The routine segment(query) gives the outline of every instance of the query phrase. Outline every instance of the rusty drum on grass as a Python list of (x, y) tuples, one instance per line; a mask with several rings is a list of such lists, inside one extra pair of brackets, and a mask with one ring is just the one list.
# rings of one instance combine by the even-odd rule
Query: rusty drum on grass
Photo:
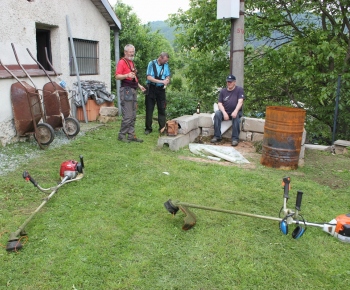
[(304, 109), (279, 106), (269, 106), (266, 110), (263, 144), (262, 145), (262, 151), (261, 164), (269, 167), (285, 169), (297, 169), (298, 167), (299, 156), (300, 152), (306, 112)]

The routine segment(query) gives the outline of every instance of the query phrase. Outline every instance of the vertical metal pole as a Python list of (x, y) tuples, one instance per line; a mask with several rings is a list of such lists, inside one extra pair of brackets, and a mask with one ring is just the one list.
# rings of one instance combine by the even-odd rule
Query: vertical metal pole
[(244, 87), (244, 0), (240, 0), (240, 15), (238, 19), (231, 19), (231, 30), (232, 64), (231, 66), (232, 70), (232, 74), (236, 76), (237, 80), (237, 85), (243, 87)]
[(334, 116), (333, 130), (332, 137), (332, 145), (334, 145), (336, 129), (337, 118), (338, 114), (339, 102), (340, 91), (341, 81), (341, 76), (339, 73), (338, 77), (337, 90), (336, 96), (336, 100)]
[(233, 74), (233, 50), (234, 34), (234, 18), (231, 18), (231, 23), (230, 40), (230, 74)]
[[(114, 30), (114, 37), (115, 55), (115, 61), (116, 65), (117, 65), (120, 59), (120, 55), (119, 40), (119, 30), (115, 29), (117, 30)], [(116, 90), (118, 106), (118, 116), (121, 116), (122, 114), (121, 110), (120, 97), (120, 81), (118, 80), (116, 80)]]
[(68, 31), (70, 42), (72, 52), (74, 63), (75, 68), (78, 82), (78, 86), (81, 100), (82, 100), (82, 104), (84, 117), (85, 123), (88, 123), (88, 120), (85, 107), (84, 101), (82, 93), (81, 83), (80, 81), (79, 70), (76, 57), (71, 30), (69, 19), (69, 17), (70, 16), (66, 15), (66, 19)]

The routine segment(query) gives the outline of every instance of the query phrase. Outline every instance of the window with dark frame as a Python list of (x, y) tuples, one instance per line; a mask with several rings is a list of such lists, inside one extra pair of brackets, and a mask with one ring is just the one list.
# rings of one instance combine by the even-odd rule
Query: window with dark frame
[[(96, 41), (85, 40), (81, 39), (73, 38), (73, 42), (79, 71), (79, 75), (94, 75), (99, 74), (99, 69), (98, 71), (99, 66), (98, 49), (98, 42)], [(74, 65), (73, 56), (70, 43), (69, 44), (69, 56), (70, 74), (71, 76), (76, 75), (76, 70)]]

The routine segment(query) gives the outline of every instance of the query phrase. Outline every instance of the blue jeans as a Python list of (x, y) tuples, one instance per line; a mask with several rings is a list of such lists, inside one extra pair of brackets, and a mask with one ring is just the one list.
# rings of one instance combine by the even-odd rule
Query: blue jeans
[[(242, 115), (242, 112), (239, 112), (236, 117), (237, 118), (231, 118), (233, 117), (229, 116), (232, 121), (232, 138), (231, 136), (232, 141), (239, 141), (240, 127), (240, 119)], [(218, 109), (215, 113), (214, 120), (214, 136), (219, 139), (222, 138), (221, 135), (221, 123), (223, 120), (223, 113), (219, 110)]]

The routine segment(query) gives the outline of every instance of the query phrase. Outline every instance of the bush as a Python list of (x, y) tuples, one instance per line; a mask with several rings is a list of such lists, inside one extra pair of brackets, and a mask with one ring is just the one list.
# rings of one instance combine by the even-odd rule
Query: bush
[(197, 100), (193, 94), (187, 91), (173, 91), (169, 90), (168, 92), (167, 90), (167, 119), (172, 119), (181, 116), (186, 115), (190, 115), (195, 114), (198, 101)]

